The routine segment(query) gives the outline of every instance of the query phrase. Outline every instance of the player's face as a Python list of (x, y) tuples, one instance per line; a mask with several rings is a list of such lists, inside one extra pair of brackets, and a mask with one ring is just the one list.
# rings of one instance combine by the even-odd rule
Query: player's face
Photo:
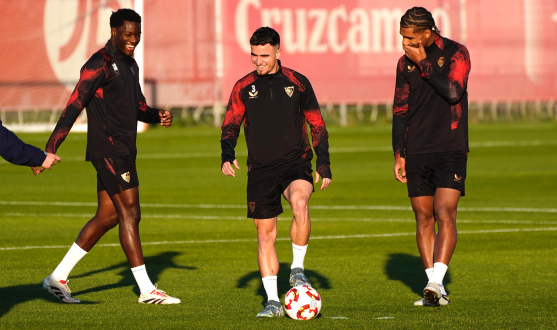
[(141, 37), (141, 24), (136, 22), (124, 21), (124, 23), (122, 26), (115, 28), (111, 28), (111, 41), (114, 46), (118, 49), (125, 54), (129, 56), (133, 56), (135, 48), (139, 44)]
[(258, 75), (263, 75), (272, 74), (277, 72), (279, 68), (278, 61), (277, 61), (280, 55), (280, 50), (278, 45), (272, 46), (269, 43), (264, 45), (251, 45), (251, 60), (256, 69)]
[(420, 47), (418, 45), (419, 41), (421, 41), (425, 48), (430, 44), (431, 31), (428, 29), (422, 32), (417, 32), (419, 33), (414, 32), (414, 28), (412, 27), (405, 28), (401, 27), (400, 30), (400, 34), (402, 35), (403, 39), (402, 45), (416, 48)]

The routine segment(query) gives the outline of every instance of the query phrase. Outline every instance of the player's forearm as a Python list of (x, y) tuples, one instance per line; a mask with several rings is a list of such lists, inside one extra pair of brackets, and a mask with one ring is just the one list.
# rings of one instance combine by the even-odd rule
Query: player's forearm
[(229, 162), (233, 162), (236, 159), (235, 154), (235, 147), (237, 143), (237, 139), (224, 139), (222, 140), (221, 141), (221, 151), (222, 149), (221, 158), (221, 163)]
[(407, 128), (406, 127), (406, 123), (405, 118), (395, 115), (393, 116), (392, 137), (392, 142), (394, 157), (397, 158), (401, 157), (405, 157), (404, 148), (405, 137)]
[(76, 108), (72, 106), (68, 106), (63, 112), (57, 124), (46, 145), (45, 151), (52, 153), (56, 153), (59, 147), (65, 139), (69, 133), (73, 125), (77, 119), (81, 111), (81, 110)]
[(427, 80), (437, 93), (451, 104), (455, 104), (459, 102), (466, 90), (468, 76), (470, 69), (470, 63), (460, 52), (454, 55), (454, 60), (452, 64), (447, 78), (442, 76), (435, 71), (431, 62), (426, 59), (420, 61), (420, 67), (423, 78)]
[(142, 108), (140, 104), (140, 110), (138, 114), (138, 120), (145, 123), (152, 124), (156, 124), (161, 122), (161, 120), (159, 114), (159, 109), (152, 108), (145, 105), (143, 109)]

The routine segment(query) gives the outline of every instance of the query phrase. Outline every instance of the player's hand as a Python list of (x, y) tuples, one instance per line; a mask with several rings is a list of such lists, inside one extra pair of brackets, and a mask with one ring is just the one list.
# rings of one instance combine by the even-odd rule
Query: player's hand
[(52, 153), (47, 153), (47, 156), (45, 160), (42, 165), (42, 168), (50, 170), (52, 166), (53, 166), (57, 163), (61, 162), (61, 158), (58, 156)]
[[(323, 178), (322, 180), (322, 184), (320, 190), (323, 190), (327, 188), (330, 184), (332, 180), (329, 178)], [(320, 177), (319, 173), (316, 172), (316, 176), (315, 183), (319, 183), (318, 182), (320, 178)]]
[(397, 180), (403, 183), (407, 183), (406, 173), (405, 166), (405, 158), (401, 157), (397, 158), (396, 157), (394, 164), (394, 168), (393, 168), (396, 180)]
[(31, 167), (32, 170), (34, 175), (36, 176), (45, 170), (42, 166), (38, 166), (36, 167)]
[(166, 110), (160, 109), (159, 112), (159, 116), (161, 121), (161, 125), (165, 127), (170, 127), (172, 123), (173, 117), (173, 116), (171, 112)]
[(222, 173), (228, 176), (236, 177), (235, 176), (235, 171), (232, 166), (233, 163), (237, 170), (241, 168), (239, 167), (236, 159), (231, 163), (229, 162), (225, 162), (221, 165), (221, 169)]
[(403, 43), (403, 50), (405, 51), (405, 55), (413, 62), (416, 64), (419, 64), (421, 60), (425, 59), (426, 57), (426, 53), (422, 42), (420, 40), (417, 45), (413, 45), (409, 43), (406, 39)]

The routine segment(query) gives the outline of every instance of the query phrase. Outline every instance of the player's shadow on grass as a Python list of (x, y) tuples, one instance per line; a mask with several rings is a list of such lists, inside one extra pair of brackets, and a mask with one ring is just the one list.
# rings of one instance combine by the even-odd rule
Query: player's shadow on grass
[[(18, 285), (0, 288), (0, 319), (15, 306), (19, 304), (39, 299), (46, 300), (51, 300), (50, 299), (58, 301), (49, 293), (42, 289), (42, 281), (38, 283), (22, 285)], [(93, 302), (82, 302), (85, 304), (96, 304)]]
[[(138, 296), (140, 292), (135, 280), (133, 274), (127, 261), (120, 263), (112, 266), (75, 276), (70, 276), (70, 278), (81, 278), (100, 273), (110, 271), (121, 269), (121, 270), (117, 275), (121, 276), (120, 282), (95, 287), (72, 293), (72, 296), (79, 299), (78, 295), (84, 295), (89, 293), (102, 291), (127, 286), (133, 286), (133, 290)], [(146, 266), (149, 277), (153, 283), (157, 283), (160, 275), (165, 270), (171, 268), (193, 270), (198, 269), (195, 267), (177, 265), (173, 259), (183, 253), (174, 251), (164, 252), (154, 256), (144, 257), (144, 261)]]
[[(259, 270), (247, 274), (239, 279), (237, 283), (237, 288), (246, 288), (249, 284), (251, 282), (255, 280), (258, 284), (258, 288), (256, 294), (262, 297), (262, 305), (264, 306), (267, 301), (266, 293), (261, 280), (261, 275)], [(283, 263), (279, 263), (279, 270), (277, 278), (277, 284), (279, 296), (286, 294), (291, 287), (289, 283), (290, 269), (290, 265)], [(310, 269), (305, 269), (304, 273), (316, 290), (325, 289), (331, 289), (331, 287), (328, 279), (319, 273)]]
[[(385, 271), (390, 280), (394, 280), (399, 281), (408, 286), (412, 291), (420, 296), (423, 296), (423, 290), (426, 285), (428, 280), (420, 257), (412, 255), (399, 253), (390, 254), (385, 266)], [(447, 285), (451, 283), (451, 277), (449, 272), (447, 272), (444, 278), (443, 283), (447, 291)]]

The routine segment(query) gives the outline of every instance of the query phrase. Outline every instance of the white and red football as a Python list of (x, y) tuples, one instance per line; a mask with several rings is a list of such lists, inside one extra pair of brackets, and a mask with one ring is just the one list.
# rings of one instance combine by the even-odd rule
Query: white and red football
[(301, 286), (296, 286), (289, 290), (284, 299), (284, 307), (287, 315), (291, 318), (297, 320), (310, 320), (316, 317), (320, 313), (322, 304), (321, 298), (318, 292), (314, 288), (303, 285)]

